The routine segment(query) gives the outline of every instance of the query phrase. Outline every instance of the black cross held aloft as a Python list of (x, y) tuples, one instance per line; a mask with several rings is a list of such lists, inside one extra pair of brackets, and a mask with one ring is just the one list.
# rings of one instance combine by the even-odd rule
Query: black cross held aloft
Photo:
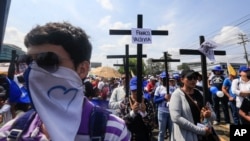
[[(203, 81), (202, 81), (204, 97), (203, 101), (205, 105), (207, 101), (210, 101), (211, 103), (211, 97), (208, 92), (209, 92), (208, 87), (207, 78), (208, 80), (207, 75), (207, 67), (206, 56), (198, 50), (186, 49), (180, 49), (180, 54), (183, 55), (200, 55), (201, 57), (201, 61), (202, 73), (202, 77)], [(214, 50), (214, 55), (226, 55), (226, 52), (224, 51)], [(205, 40), (204, 36), (200, 36), (200, 44), (202, 44)]]
[[(124, 55), (107, 55), (108, 60), (109, 59), (116, 58), (123, 58), (123, 64), (125, 72), (125, 78), (126, 76), (125, 81), (126, 85), (125, 83), (126, 89), (125, 87), (126, 93), (126, 98), (129, 94), (129, 65), (130, 67), (129, 62), (129, 58), (135, 58), (138, 56), (136, 55), (129, 55), (129, 45), (124, 46), (126, 47), (126, 51), (125, 49), (126, 54)], [(142, 55), (142, 57), (147, 57), (146, 55)]]
[[(142, 44), (137, 44), (137, 101), (140, 102), (142, 101)], [(110, 30), (110, 35), (131, 35), (131, 30)], [(168, 35), (168, 31), (152, 30), (151, 31), (151, 35)], [(142, 15), (137, 15), (137, 28), (143, 28), (143, 19)]]
[(152, 62), (164, 62), (165, 67), (166, 79), (167, 80), (166, 83), (167, 83), (166, 86), (167, 90), (167, 94), (169, 94), (169, 81), (168, 66), (168, 62), (180, 62), (180, 59), (171, 59), (167, 57), (168, 55), (168, 53), (166, 52), (164, 52), (164, 59), (152, 59)]

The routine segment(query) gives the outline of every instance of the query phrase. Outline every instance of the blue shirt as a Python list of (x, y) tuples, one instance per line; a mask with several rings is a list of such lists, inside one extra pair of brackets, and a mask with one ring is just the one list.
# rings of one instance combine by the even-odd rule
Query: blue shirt
[(232, 98), (236, 99), (236, 95), (234, 94), (233, 93), (231, 89), (232, 81), (228, 78), (226, 78), (223, 82), (223, 86), (228, 88), (228, 91), (231, 97), (234, 97)]
[[(154, 101), (158, 104), (158, 111), (165, 112), (169, 113), (169, 103), (165, 100), (165, 96), (167, 93), (166, 87), (162, 85), (159, 85), (156, 89), (154, 96), (155, 96), (154, 99), (155, 97)], [(175, 90), (178, 87), (173, 86), (169, 86), (169, 93), (172, 94)]]

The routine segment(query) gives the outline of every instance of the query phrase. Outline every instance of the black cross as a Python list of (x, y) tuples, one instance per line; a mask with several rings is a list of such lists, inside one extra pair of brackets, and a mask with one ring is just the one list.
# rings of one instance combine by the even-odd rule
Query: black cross
[[(123, 64), (113, 64), (113, 66), (120, 67), (125, 67), (125, 65)], [(134, 67), (136, 65), (129, 65), (129, 67)]]
[[(126, 77), (125, 81), (126, 85), (125, 83), (126, 87), (126, 98), (129, 94), (129, 65), (130, 67), (129, 62), (129, 58), (135, 58), (138, 56), (136, 55), (129, 55), (129, 45), (124, 46), (126, 47), (126, 51), (125, 49), (126, 54), (124, 55), (108, 55), (107, 57), (108, 59), (115, 58), (123, 58), (123, 64), (125, 72)], [(147, 57), (147, 55), (142, 55), (142, 57)]]
[[(144, 45), (140, 44), (137, 44), (137, 101), (140, 102), (142, 101), (142, 46)], [(110, 35), (131, 35), (131, 30), (110, 30)], [(141, 15), (137, 15), (137, 28), (143, 28), (143, 16)], [(168, 35), (168, 31), (152, 30), (151, 29), (151, 34), (154, 35)]]
[[(123, 67), (125, 70), (125, 67), (135, 67), (137, 65), (128, 64), (128, 66), (126, 66), (125, 58), (123, 58), (123, 64), (113, 64), (113, 66), (119, 67)], [(129, 63), (129, 62), (128, 61), (128, 63)]]
[(1, 53), (2, 42), (3, 44), (3, 39), (5, 31), (6, 23), (7, 23), (7, 19), (9, 11), (9, 7), (10, 7), (11, 0), (0, 0), (0, 51)]
[(113, 66), (117, 66), (125, 68), (123, 69), (126, 70), (125, 73), (125, 84), (126, 82), (125, 86), (127, 87), (125, 87), (126, 97), (130, 96), (129, 95), (129, 77), (130, 79), (129, 74), (129, 67), (135, 67), (135, 65), (130, 65), (128, 61), (128, 63), (125, 62), (125, 58), (123, 58), (123, 64), (113, 64)]
[(167, 90), (167, 94), (169, 94), (169, 81), (168, 66), (168, 62), (180, 62), (180, 59), (170, 59), (167, 57), (168, 53), (166, 52), (164, 52), (164, 59), (152, 59), (152, 62), (164, 62), (165, 67), (166, 79), (167, 80), (166, 84), (167, 82), (166, 86)]
[[(208, 90), (207, 75), (207, 67), (206, 56), (198, 50), (186, 49), (180, 49), (180, 54), (187, 55), (199, 55), (201, 56), (201, 60), (202, 74), (203, 81), (202, 81), (204, 97), (204, 104), (208, 101), (210, 100), (211, 103), (210, 97), (211, 98), (209, 93), (206, 93), (210, 90)], [(214, 50), (214, 55), (226, 55), (226, 52), (224, 51)], [(204, 36), (200, 36), (200, 44), (202, 44), (205, 40)]]
[(18, 56), (16, 52), (16, 50), (12, 50), (12, 55), (10, 63), (8, 70), (8, 78), (12, 80), (14, 80), (15, 71), (16, 69), (15, 70), (16, 60), (18, 57)]

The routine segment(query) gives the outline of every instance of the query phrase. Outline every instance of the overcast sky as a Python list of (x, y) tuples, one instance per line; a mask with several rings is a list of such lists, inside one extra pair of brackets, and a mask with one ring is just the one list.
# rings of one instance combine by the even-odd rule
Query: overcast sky
[[(137, 27), (137, 14), (143, 14), (143, 28), (147, 28), (153, 30), (168, 30), (169, 36), (152, 36), (152, 44), (147, 44), (143, 45), (143, 54), (147, 54), (147, 58), (151, 58), (158, 59), (163, 56), (163, 52), (167, 51), (171, 54), (173, 59), (181, 59), (182, 62), (192, 62), (201, 60), (199, 56), (195, 56), (179, 55), (179, 48), (188, 49), (199, 49), (199, 36), (204, 35), (206, 40), (210, 40), (215, 42), (219, 45), (215, 50), (225, 50), (228, 55), (223, 57), (215, 56), (216, 62), (224, 61), (245, 63), (244, 54), (244, 49), (243, 45), (237, 44), (243, 40), (239, 40), (239, 34), (244, 34), (246, 38), (250, 38), (250, 1), (246, 0), (156, 0), (12, 0), (11, 3), (4, 40), (4, 43), (14, 44), (26, 50), (23, 44), (23, 40), (25, 35), (30, 29), (38, 24), (42, 25), (48, 22), (57, 22), (66, 21), (83, 28), (91, 38), (90, 39), (93, 46), (92, 62), (102, 62), (103, 66), (113, 66), (113, 64), (122, 63), (122, 59), (106, 59), (108, 55), (125, 55), (125, 45), (129, 44), (130, 54), (137, 54), (136, 44), (132, 44), (131, 36), (115, 35), (109, 35), (109, 29), (129, 29)], [(249, 55), (250, 51), (249, 44), (246, 44), (246, 49)], [(176, 65), (180, 63), (172, 63), (172, 69), (176, 69)]]

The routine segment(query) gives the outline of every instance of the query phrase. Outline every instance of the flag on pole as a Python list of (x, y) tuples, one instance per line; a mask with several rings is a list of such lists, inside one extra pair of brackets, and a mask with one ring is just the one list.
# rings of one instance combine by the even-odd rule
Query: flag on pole
[(132, 70), (131, 69), (131, 74), (133, 78), (135, 76)]
[(234, 76), (236, 76), (236, 71), (235, 70), (229, 62), (227, 62), (228, 75), (229, 74), (230, 74)]

